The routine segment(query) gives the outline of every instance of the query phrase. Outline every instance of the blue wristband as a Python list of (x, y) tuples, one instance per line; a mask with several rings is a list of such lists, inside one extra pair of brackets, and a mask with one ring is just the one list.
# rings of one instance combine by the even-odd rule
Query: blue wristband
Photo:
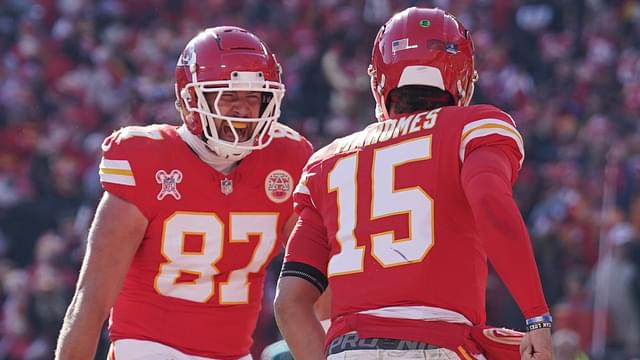
[(540, 315), (542, 316), (538, 316), (526, 319), (526, 329), (528, 332), (544, 328), (551, 328), (552, 326), (552, 316), (550, 315)]
[(530, 323), (532, 324), (526, 326), (527, 333), (528, 332), (545, 328), (552, 328), (552, 323), (550, 322), (537, 322), (533, 323)]
[(526, 325), (528, 326), (535, 323), (546, 322), (552, 322), (553, 320), (551, 315), (540, 315), (542, 316), (538, 316), (526, 319)]

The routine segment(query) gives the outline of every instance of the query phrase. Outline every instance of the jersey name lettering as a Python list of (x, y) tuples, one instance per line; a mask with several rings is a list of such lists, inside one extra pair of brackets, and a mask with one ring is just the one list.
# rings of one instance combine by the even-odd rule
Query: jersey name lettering
[(386, 121), (377, 123), (354, 135), (341, 140), (337, 148), (337, 153), (347, 152), (361, 147), (386, 141), (417, 132), (417, 131), (430, 129), (435, 126), (438, 114), (441, 108), (430, 111), (414, 114), (396, 119), (390, 119)]

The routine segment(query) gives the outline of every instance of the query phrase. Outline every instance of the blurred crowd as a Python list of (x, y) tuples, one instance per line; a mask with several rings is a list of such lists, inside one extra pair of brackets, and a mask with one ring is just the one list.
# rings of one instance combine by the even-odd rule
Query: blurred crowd
[[(455, 13), (472, 32), (476, 47), (476, 63), (480, 78), (473, 102), (496, 104), (512, 114), (525, 138), (527, 158), (514, 191), (529, 229), (547, 298), (554, 314), (556, 359), (640, 359), (640, 1), (634, 0), (439, 0), (431, 1), (379, 0), (0, 0), (0, 359), (49, 359), (77, 277), (88, 227), (101, 192), (97, 172), (101, 140), (113, 130), (129, 124), (181, 123), (174, 107), (174, 69), (179, 52), (193, 35), (207, 26), (236, 25), (252, 30), (273, 48), (283, 67), (287, 92), (281, 120), (309, 137), (317, 147), (375, 120), (367, 73), (372, 42), (379, 26), (396, 11), (412, 5), (437, 6)], [(523, 330), (523, 318), (497, 277), (492, 275), (487, 293), (490, 323)], [(266, 287), (265, 310), (256, 333), (255, 356), (267, 344), (278, 339), (269, 304), (279, 267), (274, 263)], [(106, 337), (102, 339), (98, 356), (103, 359)]]

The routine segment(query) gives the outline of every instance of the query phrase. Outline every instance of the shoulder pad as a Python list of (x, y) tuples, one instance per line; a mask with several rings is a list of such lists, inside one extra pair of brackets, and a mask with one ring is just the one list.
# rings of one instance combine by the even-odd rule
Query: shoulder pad
[(271, 132), (271, 136), (274, 138), (287, 138), (296, 141), (301, 141), (302, 137), (299, 133), (287, 126), (283, 124), (277, 122), (272, 125)]
[(161, 131), (157, 125), (150, 126), (128, 126), (115, 131), (103, 141), (101, 147), (103, 152), (107, 152), (114, 143), (119, 144), (129, 139), (136, 138), (156, 140), (161, 140), (163, 139)]
[(469, 109), (468, 113), (470, 116), (468, 117), (467, 122), (472, 122), (478, 120), (489, 119), (493, 119), (503, 121), (515, 127), (517, 126), (513, 118), (506, 112), (502, 110), (495, 106), (487, 104), (483, 104), (479, 105), (472, 105), (468, 107)]

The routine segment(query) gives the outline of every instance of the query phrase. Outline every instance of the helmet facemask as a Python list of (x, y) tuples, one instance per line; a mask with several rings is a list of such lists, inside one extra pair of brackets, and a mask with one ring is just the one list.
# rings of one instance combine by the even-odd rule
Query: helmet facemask
[[(194, 79), (183, 88), (180, 94), (188, 112), (196, 113), (202, 125), (202, 139), (206, 144), (208, 148), (220, 156), (229, 159), (240, 160), (254, 150), (261, 149), (269, 145), (273, 138), (272, 125), (279, 119), (281, 102), (284, 95), (284, 87), (280, 82), (265, 81), (262, 72), (244, 72), (236, 71), (231, 73), (231, 80), (213, 81), (198, 81)], [(260, 102), (257, 117), (225, 115), (221, 109), (220, 103), (222, 98), (230, 92), (260, 93)], [(227, 134), (220, 134), (219, 130), (225, 130)]]
[[(189, 144), (199, 149), (198, 154), (201, 158), (214, 156), (233, 161), (239, 161), (254, 150), (266, 147), (272, 140), (276, 123), (280, 114), (280, 107), (284, 94), (284, 85), (281, 81), (282, 70), (275, 56), (264, 42), (253, 34), (241, 28), (230, 26), (222, 26), (206, 29), (194, 37), (186, 46), (179, 58), (176, 67), (176, 87), (177, 107), (189, 133), (193, 134), (198, 144)], [(253, 99), (254, 94), (259, 93), (259, 110), (255, 107), (256, 103)], [(229, 97), (230, 93), (238, 98)]]

